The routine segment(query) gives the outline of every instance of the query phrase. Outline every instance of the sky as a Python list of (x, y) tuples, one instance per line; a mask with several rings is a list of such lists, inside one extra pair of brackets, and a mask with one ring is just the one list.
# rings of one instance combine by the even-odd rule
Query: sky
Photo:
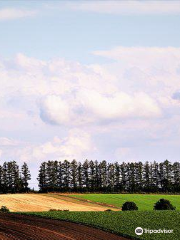
[(36, 176), (41, 162), (49, 160), (62, 160), (66, 159), (82, 161), (86, 159), (112, 162), (147, 161), (163, 161), (167, 159), (173, 162), (180, 160), (180, 36), (180, 1), (54, 1), (9, 1), (0, 1), (0, 162), (15, 160), (20, 166), (25, 160), (28, 164), (32, 175), (31, 186), (37, 186)]

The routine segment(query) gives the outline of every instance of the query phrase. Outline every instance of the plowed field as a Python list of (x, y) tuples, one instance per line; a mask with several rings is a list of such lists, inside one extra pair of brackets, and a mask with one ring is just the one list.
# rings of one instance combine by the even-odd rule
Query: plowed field
[(48, 219), (41, 218), (29, 216), (25, 216), (11, 213), (12, 214), (0, 214), (0, 239), (3, 240), (101, 240), (125, 240), (127, 239), (113, 234), (102, 231), (103, 230), (96, 229), (78, 224), (63, 221)]

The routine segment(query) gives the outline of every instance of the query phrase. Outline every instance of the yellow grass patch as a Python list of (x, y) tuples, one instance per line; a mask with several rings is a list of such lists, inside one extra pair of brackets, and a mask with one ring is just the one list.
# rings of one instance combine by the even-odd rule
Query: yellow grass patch
[(51, 209), (67, 210), (65, 209), (67, 209), (71, 211), (103, 211), (107, 209), (107, 207), (101, 206), (95, 203), (89, 203), (83, 202), (63, 196), (55, 194), (2, 194), (4, 195), (0, 195), (0, 207), (5, 206), (9, 208), (11, 212), (24, 211), (22, 212), (29, 211), (47, 211)]

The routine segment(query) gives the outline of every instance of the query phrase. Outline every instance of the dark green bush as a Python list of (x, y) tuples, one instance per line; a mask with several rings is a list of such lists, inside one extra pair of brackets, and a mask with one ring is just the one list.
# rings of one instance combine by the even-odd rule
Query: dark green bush
[(128, 202), (128, 201), (124, 203), (122, 207), (122, 211), (129, 211), (138, 210), (138, 209), (137, 205), (133, 202)]
[(6, 206), (2, 206), (0, 209), (0, 212), (10, 212), (10, 211)]
[(160, 199), (159, 201), (155, 203), (154, 208), (154, 210), (174, 210), (177, 208), (171, 204), (169, 200), (164, 199)]

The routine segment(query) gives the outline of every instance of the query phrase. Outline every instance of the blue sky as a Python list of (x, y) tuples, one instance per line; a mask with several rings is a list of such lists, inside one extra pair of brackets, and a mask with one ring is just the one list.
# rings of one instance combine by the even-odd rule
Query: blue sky
[(91, 63), (94, 61), (103, 61), (92, 56), (91, 52), (95, 50), (107, 49), (116, 46), (158, 46), (162, 47), (173, 46), (178, 47), (180, 43), (179, 23), (180, 19), (180, 14), (166, 14), (130, 15), (112, 14), (77, 11), (69, 10), (60, 6), (64, 4), (64, 1), (45, 2), (37, 3), (37, 1), (30, 1), (30, 3), (12, 1), (4, 2), (1, 7), (8, 8), (18, 8), (39, 12), (32, 17), (22, 18), (5, 21), (0, 21), (1, 33), (1, 56), (12, 56), (18, 52), (23, 52), (24, 54), (42, 59), (49, 59), (53, 57), (63, 57), (69, 60)]
[(41, 162), (51, 159), (68, 160), (76, 159), (81, 161), (87, 158), (112, 161), (162, 161), (167, 158), (171, 161), (179, 161), (180, 125), (180, 33), (179, 29), (180, 21), (180, 1), (83, 1), (1, 1), (0, 10), (0, 82), (0, 156), (2, 160), (16, 160), (20, 163), (27, 160), (33, 174), (33, 183), (35, 182), (37, 167)]

